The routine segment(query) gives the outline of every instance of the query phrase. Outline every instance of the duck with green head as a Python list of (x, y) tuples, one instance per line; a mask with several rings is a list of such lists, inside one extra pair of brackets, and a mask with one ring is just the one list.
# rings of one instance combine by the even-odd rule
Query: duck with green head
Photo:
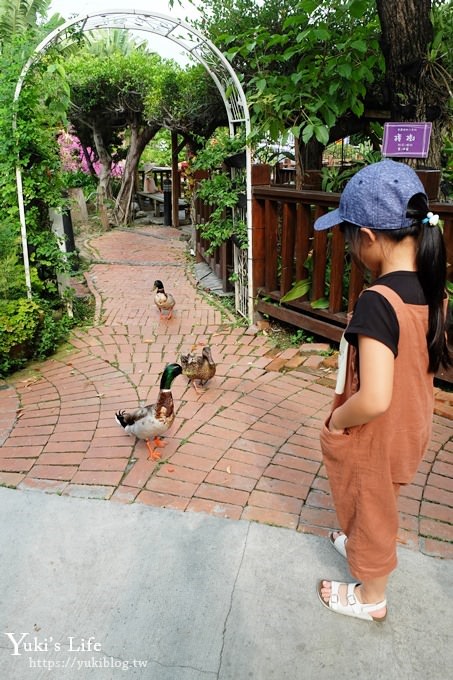
[(129, 413), (124, 410), (118, 411), (115, 415), (115, 420), (129, 434), (145, 441), (149, 452), (148, 459), (159, 460), (161, 455), (157, 448), (153, 448), (150, 442), (151, 437), (154, 442), (154, 447), (162, 447), (166, 443), (159, 438), (173, 425), (175, 417), (173, 397), (171, 391), (171, 386), (175, 378), (182, 373), (182, 367), (175, 362), (166, 366), (161, 377), (159, 394), (155, 404), (141, 407)]

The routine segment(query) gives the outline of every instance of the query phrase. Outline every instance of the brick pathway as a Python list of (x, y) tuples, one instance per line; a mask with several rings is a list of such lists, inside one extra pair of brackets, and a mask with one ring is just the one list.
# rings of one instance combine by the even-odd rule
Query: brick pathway
[[(20, 489), (104, 499), (122, 503), (140, 503), (273, 524), (291, 529), (324, 535), (337, 524), (320, 455), (319, 430), (331, 402), (335, 371), (319, 352), (322, 346), (307, 346), (276, 353), (265, 336), (239, 325), (195, 286), (188, 271), (184, 244), (177, 229), (149, 226), (121, 231), (112, 231), (91, 239), (87, 245), (95, 261), (86, 278), (96, 300), (97, 322), (92, 328), (75, 330), (69, 345), (52, 358), (0, 382), (0, 484)], [(438, 390), (432, 441), (414, 483), (404, 489), (400, 500), (402, 544), (434, 556), (453, 558), (453, 396)], [(160, 462), (148, 461), (146, 445), (126, 435), (113, 419), (117, 408), (134, 409), (140, 402), (153, 403), (157, 394), (159, 377), (166, 363), (175, 361), (194, 344), (210, 343), (218, 371), (205, 394), (199, 397), (182, 376), (172, 383), (177, 415)], [(160, 320), (150, 292), (157, 277), (178, 300), (172, 320)]]

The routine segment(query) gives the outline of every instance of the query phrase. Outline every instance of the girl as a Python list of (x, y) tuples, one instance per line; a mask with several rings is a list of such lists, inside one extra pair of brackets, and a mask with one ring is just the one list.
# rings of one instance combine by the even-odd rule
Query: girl
[(332, 411), (321, 432), (321, 448), (342, 532), (331, 532), (330, 542), (347, 560), (351, 574), (359, 581), (349, 584), (323, 580), (318, 583), (318, 595), (323, 605), (335, 612), (370, 621), (383, 621), (387, 615), (386, 588), (389, 575), (397, 566), (396, 543), (398, 527), (397, 497), (400, 485), (410, 483), (430, 441), (433, 406), (433, 377), (440, 365), (452, 365), (446, 339), (446, 252), (437, 216), (429, 212), (426, 194), (415, 172), (407, 165), (389, 159), (361, 169), (350, 181), (341, 196), (339, 208), (318, 219), (313, 228), (320, 230), (340, 224), (354, 257), (373, 274), (374, 284), (361, 294), (345, 333)]

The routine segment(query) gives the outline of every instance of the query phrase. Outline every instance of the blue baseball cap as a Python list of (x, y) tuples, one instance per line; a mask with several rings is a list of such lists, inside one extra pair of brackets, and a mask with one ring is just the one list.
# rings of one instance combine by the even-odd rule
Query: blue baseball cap
[(390, 229), (397, 229), (409, 227), (414, 219), (406, 217), (408, 202), (416, 194), (423, 193), (427, 199), (423, 185), (414, 170), (404, 163), (386, 159), (360, 169), (350, 180), (341, 195), (339, 208), (329, 212), (317, 219), (314, 224), (314, 229), (318, 231), (326, 229), (345, 222), (349, 222), (359, 227), (366, 227), (377, 230)]

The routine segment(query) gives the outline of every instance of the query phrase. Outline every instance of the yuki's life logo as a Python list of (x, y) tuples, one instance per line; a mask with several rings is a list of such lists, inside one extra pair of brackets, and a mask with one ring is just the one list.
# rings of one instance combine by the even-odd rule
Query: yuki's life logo
[[(53, 636), (39, 640), (37, 636), (30, 637), (30, 633), (9, 633), (5, 632), (4, 635), (9, 639), (13, 646), (12, 656), (21, 656), (22, 652), (31, 653), (36, 653), (53, 651), (60, 652), (63, 643), (53, 641)], [(65, 651), (74, 652), (101, 652), (101, 643), (95, 641), (95, 637), (83, 638), (76, 638), (70, 635), (67, 639)]]

